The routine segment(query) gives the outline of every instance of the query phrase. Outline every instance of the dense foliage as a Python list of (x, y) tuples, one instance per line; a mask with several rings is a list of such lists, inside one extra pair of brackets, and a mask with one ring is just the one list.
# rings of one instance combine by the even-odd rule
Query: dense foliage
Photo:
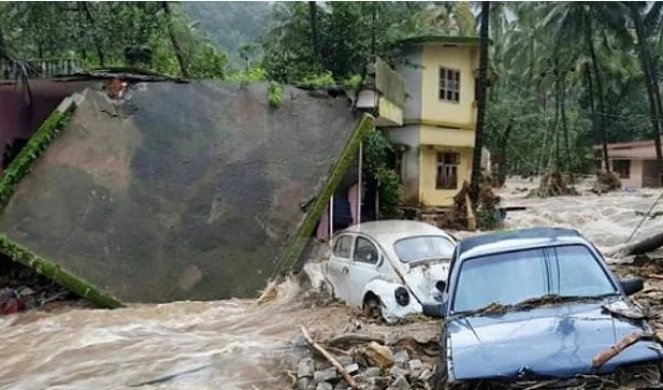
[[(93, 67), (127, 66), (126, 52), (147, 47), (152, 56), (150, 70), (195, 78), (215, 78), (242, 81), (262, 80), (316, 87), (345, 85), (355, 90), (374, 55), (393, 61), (394, 47), (400, 39), (418, 34), (477, 35), (481, 10), (479, 4), (464, 2), (328, 2), (218, 3), (112, 2), (0, 2), (0, 60), (23, 60), (39, 58), (76, 58)], [(539, 173), (547, 170), (588, 171), (594, 162), (592, 146), (600, 143), (651, 139), (663, 130), (663, 108), (660, 101), (663, 38), (663, 5), (659, 3), (597, 2), (491, 2), (489, 19), (490, 67), (499, 75), (489, 89), (484, 139), (493, 156), (502, 162), (502, 173)]]

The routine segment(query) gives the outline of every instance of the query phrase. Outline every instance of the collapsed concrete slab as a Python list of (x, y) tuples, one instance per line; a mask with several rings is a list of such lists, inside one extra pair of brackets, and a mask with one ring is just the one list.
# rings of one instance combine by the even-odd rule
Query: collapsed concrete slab
[[(201, 300), (254, 296), (270, 276), (293, 265), (310, 237), (332, 191), (354, 157), (363, 132), (373, 127), (372, 118), (353, 115), (345, 98), (333, 98), (285, 86), (279, 108), (269, 107), (267, 84), (234, 85), (211, 82), (174, 83), (160, 82), (134, 84), (120, 102), (109, 99), (105, 92), (88, 88), (63, 125), (64, 114), (50, 117), (8, 169), (0, 185), (0, 202), (6, 204), (0, 215), (0, 250), (16, 259), (27, 264), (103, 306), (115, 306), (123, 302), (164, 302), (176, 300)], [(53, 128), (61, 129), (54, 141), (43, 137)]]

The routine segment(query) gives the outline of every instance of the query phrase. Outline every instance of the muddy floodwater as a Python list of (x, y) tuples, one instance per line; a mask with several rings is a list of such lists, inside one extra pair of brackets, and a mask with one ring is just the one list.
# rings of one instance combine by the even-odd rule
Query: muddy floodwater
[[(155, 305), (136, 305), (112, 311), (65, 307), (46, 312), (33, 311), (0, 318), (0, 389), (69, 389), (134, 388), (191, 389), (292, 389), (292, 382), (286, 371), (296, 363), (301, 348), (296, 341), (301, 325), (308, 327), (315, 336), (320, 337), (359, 328), (380, 332), (400, 332), (404, 334), (430, 334), (432, 338), (439, 329), (436, 321), (422, 320), (394, 326), (365, 323), (353, 311), (338, 304), (324, 304), (300, 284), (300, 278), (287, 281), (276, 288), (275, 298), (263, 303), (252, 300), (230, 300), (211, 302), (183, 302)], [(505, 221), (508, 228), (539, 226), (561, 226), (577, 228), (602, 249), (622, 244), (642, 218), (637, 212), (646, 212), (659, 194), (656, 190), (625, 191), (599, 196), (584, 192), (582, 196), (547, 199), (525, 199), (525, 189), (537, 183), (510, 180), (501, 194), (507, 206), (526, 206), (527, 210), (512, 212)], [(640, 238), (663, 228), (663, 216), (645, 220), (635, 238)], [(662, 204), (655, 208), (654, 212), (663, 210)]]

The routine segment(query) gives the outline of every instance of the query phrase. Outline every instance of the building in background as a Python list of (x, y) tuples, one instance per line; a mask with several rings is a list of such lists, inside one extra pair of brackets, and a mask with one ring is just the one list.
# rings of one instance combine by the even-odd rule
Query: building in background
[[(661, 187), (662, 179), (658, 173), (656, 159), (656, 153), (654, 144), (654, 140), (646, 140), (632, 142), (608, 144), (608, 154), (611, 167), (609, 168), (620, 178), (623, 187), (629, 188), (656, 187)], [(602, 145), (595, 145), (593, 148), (600, 164), (603, 166), (602, 154)]]

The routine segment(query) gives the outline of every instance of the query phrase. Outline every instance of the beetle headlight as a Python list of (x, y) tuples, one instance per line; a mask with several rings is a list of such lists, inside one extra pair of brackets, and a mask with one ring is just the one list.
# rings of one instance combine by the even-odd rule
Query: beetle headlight
[(395, 299), (398, 304), (402, 306), (406, 306), (409, 304), (410, 298), (409, 294), (406, 288), (402, 287), (398, 287), (395, 291)]

